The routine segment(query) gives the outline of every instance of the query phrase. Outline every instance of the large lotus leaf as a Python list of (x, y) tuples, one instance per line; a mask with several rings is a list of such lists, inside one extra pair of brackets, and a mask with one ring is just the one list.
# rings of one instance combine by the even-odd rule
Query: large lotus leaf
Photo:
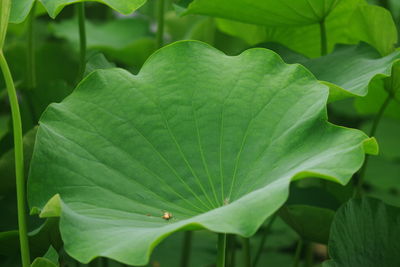
[[(297, 12), (297, 16), (302, 14), (304, 19), (317, 16), (310, 7), (310, 1), (291, 1), (291, 5), (286, 4), (290, 1), (274, 1), (279, 6), (287, 6), (287, 8), (282, 8), (281, 12), (287, 13), (285, 18), (281, 18), (281, 23), (269, 23), (269, 17), (261, 14), (267, 7), (263, 9), (256, 5), (266, 5), (267, 1), (252, 1), (250, 5), (245, 1), (236, 1), (232, 4), (230, 0), (199, 0), (194, 2), (188, 7), (188, 12), (206, 14), (222, 18), (218, 20), (218, 26), (222, 31), (245, 40), (251, 45), (270, 41), (279, 42), (295, 51), (310, 57), (316, 57), (321, 55), (321, 37), (320, 20), (312, 20), (307, 24), (294, 21), (291, 25), (287, 25), (295, 16), (291, 12)], [(339, 43), (346, 44), (355, 44), (361, 41), (367, 42), (377, 49), (383, 56), (392, 52), (397, 41), (397, 30), (389, 11), (380, 7), (366, 4), (364, 0), (347, 0), (338, 2), (334, 9), (325, 17), (328, 51), (332, 51), (335, 45)], [(308, 16), (301, 13), (302, 9), (294, 5), (304, 5), (308, 12)], [(248, 6), (254, 7), (257, 11), (246, 12), (250, 10)], [(259, 22), (253, 21), (260, 13)], [(321, 6), (328, 1), (318, 1)]]
[(331, 230), (329, 244), (329, 253), (332, 260), (324, 263), (323, 267), (352, 267), (357, 266), (370, 267), (381, 266), (388, 267), (400, 265), (400, 260), (397, 253), (400, 249), (399, 237), (400, 239), (400, 228), (398, 227), (400, 222), (400, 210), (394, 207), (385, 205), (380, 201), (372, 199), (364, 198), (351, 200), (339, 209), (334, 219)]
[(384, 111), (384, 115), (397, 119), (400, 119), (400, 60), (398, 60), (393, 64), (390, 75), (379, 75), (375, 77), (371, 82), (368, 93), (365, 97), (356, 99), (355, 104), (356, 110), (360, 113), (365, 115), (369, 115), (379, 113), (381, 109), (385, 102), (389, 99), (387, 106)]
[[(137, 76), (120, 69), (100, 70), (89, 75), (68, 98), (59, 104), (52, 104), (43, 115), (38, 132), (28, 185), (28, 200), (33, 211), (41, 211), (41, 217), (61, 215), (60, 225), (66, 251), (80, 261), (87, 262), (97, 256), (110, 257), (122, 262), (137, 265), (147, 263), (152, 249), (164, 238), (176, 231), (205, 228), (212, 231), (252, 236), (268, 216), (275, 212), (286, 200), (290, 181), (310, 176), (323, 178), (346, 184), (352, 175), (362, 164), (365, 152), (376, 153), (376, 143), (360, 131), (337, 127), (327, 123), (326, 112), (327, 88), (320, 83), (301, 65), (286, 65), (274, 52), (263, 49), (251, 49), (235, 57), (230, 57), (203, 43), (192, 41), (186, 41), (167, 46), (151, 56)], [(169, 220), (162, 219), (163, 212), (172, 213), (173, 218)]]

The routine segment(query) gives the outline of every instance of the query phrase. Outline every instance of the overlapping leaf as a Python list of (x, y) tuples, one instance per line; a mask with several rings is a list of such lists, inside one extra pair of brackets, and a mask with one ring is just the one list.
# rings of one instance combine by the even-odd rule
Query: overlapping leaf
[(356, 99), (355, 104), (356, 109), (362, 114), (378, 114), (387, 101), (387, 106), (384, 111), (384, 115), (388, 116), (393, 118), (400, 119), (400, 62), (398, 59), (392, 66), (390, 75), (379, 75), (375, 77), (371, 82), (370, 88), (368, 94), (364, 98)]
[(300, 1), (267, 1), (263, 0), (253, 1), (206, 0), (197, 0), (188, 6), (188, 13), (198, 13), (223, 18), (218, 20), (218, 26), (222, 31), (245, 40), (251, 45), (270, 41), (279, 42), (295, 51), (310, 57), (316, 57), (321, 55), (321, 34), (320, 21), (325, 23), (329, 52), (333, 50), (334, 46), (339, 43), (355, 44), (361, 41), (367, 42), (378, 50), (383, 56), (392, 52), (397, 41), (397, 31), (390, 12), (380, 7), (366, 4), (364, 0), (357, 0), (335, 1), (331, 0), (317, 1), (304, 0)]
[(329, 244), (329, 253), (332, 260), (324, 263), (323, 267), (346, 267), (363, 266), (368, 267), (383, 266), (387, 267), (400, 265), (400, 261), (398, 257), (400, 232), (398, 226), (400, 222), (400, 209), (386, 205), (380, 201), (372, 199), (362, 198), (364, 199), (351, 200), (342, 207), (335, 216), (332, 226)]
[(299, 61), (305, 66), (321, 81), (325, 81), (331, 90), (330, 100), (338, 100), (342, 98), (353, 96), (367, 96), (369, 89), (374, 90), (374, 80), (381, 80), (383, 76), (389, 76), (392, 72), (392, 65), (396, 60), (400, 59), (400, 51), (398, 50), (382, 58), (373, 48), (363, 44), (356, 46), (339, 46), (333, 53), (326, 56), (314, 59)]
[[(323, 178), (345, 184), (362, 164), (365, 152), (376, 153), (375, 143), (360, 131), (336, 127), (326, 122), (326, 102), (329, 92), (301, 65), (285, 65), (274, 52), (263, 49), (251, 49), (236, 57), (230, 57), (202, 43), (196, 42), (179, 42), (159, 50), (145, 64), (137, 77), (121, 69), (100, 70), (89, 75), (63, 103), (51, 105), (42, 117), (33, 158), (28, 186), (30, 207), (46, 216), (61, 216), (60, 227), (67, 252), (84, 263), (97, 256), (110, 257), (122, 262), (139, 265), (147, 263), (152, 249), (164, 238), (176, 231), (206, 228), (212, 231), (232, 233), (247, 236), (253, 235), (264, 220), (278, 209), (286, 200), (290, 181), (310, 176)], [(164, 212), (170, 212), (174, 218), (168, 221), (161, 218)]]
[(11, 13), (10, 22), (15, 23), (20, 23), (25, 20), (29, 13), (35, 1), (40, 2), (45, 8), (50, 16), (54, 19), (62, 10), (62, 9), (68, 5), (75, 4), (81, 2), (88, 2), (88, 1), (101, 3), (106, 5), (120, 13), (128, 15), (133, 12), (144, 4), (147, 0), (19, 0), (15, 1), (12, 1), (12, 8)]

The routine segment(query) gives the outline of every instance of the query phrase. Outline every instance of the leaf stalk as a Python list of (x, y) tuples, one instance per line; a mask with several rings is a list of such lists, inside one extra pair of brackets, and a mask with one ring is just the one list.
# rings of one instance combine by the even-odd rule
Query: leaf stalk
[(27, 231), (26, 200), (26, 193), (24, 173), (23, 148), (23, 138), (21, 116), (15, 85), (6, 59), (1, 49), (0, 54), (0, 65), (5, 81), (11, 109), (13, 127), (14, 147), (16, 182), (17, 202), (19, 233), (20, 246), (22, 263), (23, 267), (30, 267), (30, 255)]
[(190, 259), (192, 240), (193, 236), (193, 232), (192, 231), (188, 231), (184, 233), (184, 238), (182, 246), (181, 262), (180, 266), (183, 267), (189, 267), (190, 265)]
[(325, 19), (322, 19), (319, 24), (320, 26), (320, 38), (321, 52), (321, 56), (325, 56), (326, 55), (328, 50), (327, 37), (326, 26)]
[(218, 234), (218, 245), (217, 258), (217, 262), (216, 267), (225, 267), (226, 249), (226, 234), (224, 233), (220, 233), (222, 234)]
[(37, 87), (36, 86), (36, 65), (35, 44), (34, 40), (35, 24), (36, 1), (34, 1), (29, 17), (28, 21), (27, 44), (27, 81), (28, 89), (32, 90)]
[(86, 35), (85, 16), (85, 6), (84, 2), (81, 2), (76, 4), (76, 13), (78, 17), (79, 34), (80, 40), (80, 60), (78, 78), (78, 83), (84, 76), (86, 65), (86, 59), (87, 39)]
[(157, 25), (156, 42), (157, 48), (161, 48), (163, 46), (164, 30), (164, 20), (165, 4), (165, 0), (158, 0), (157, 17)]

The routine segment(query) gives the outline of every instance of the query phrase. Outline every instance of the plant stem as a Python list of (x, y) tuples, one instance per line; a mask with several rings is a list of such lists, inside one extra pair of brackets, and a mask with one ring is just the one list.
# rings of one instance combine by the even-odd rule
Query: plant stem
[(76, 4), (76, 11), (78, 18), (79, 29), (80, 43), (80, 60), (78, 78), (78, 83), (83, 78), (86, 66), (86, 52), (87, 42), (86, 37), (85, 16), (85, 6), (84, 2), (81, 2)]
[(227, 244), (228, 248), (227, 257), (226, 266), (230, 267), (234, 267), (235, 266), (235, 262), (236, 244), (236, 239), (235, 235), (231, 234), (230, 233), (227, 237)]
[(275, 213), (271, 218), (266, 227), (263, 234), (261, 239), (260, 244), (256, 253), (256, 255), (253, 262), (253, 267), (256, 267), (263, 251), (266, 239), (267, 236), (270, 231), (271, 227), (277, 216)]
[(216, 267), (225, 267), (226, 248), (226, 234), (221, 234), (218, 234), (218, 245), (217, 258), (217, 262)]
[[(375, 135), (378, 126), (382, 118), (384, 113), (391, 101), (392, 101), (393, 97), (392, 93), (388, 92), (388, 95), (383, 103), (374, 119), (369, 135), (370, 137)], [(354, 196), (360, 196), (362, 193), (362, 187), (365, 174), (369, 160), (369, 155), (367, 155), (366, 154), (364, 163), (362, 167), (359, 172), (357, 185)]]
[(157, 22), (157, 27), (156, 40), (157, 48), (161, 48), (163, 46), (164, 28), (164, 18), (165, 4), (165, 0), (158, 0)]
[(305, 248), (305, 261), (304, 266), (307, 267), (312, 267), (313, 265), (313, 247), (311, 242), (307, 242)]
[(243, 266), (246, 267), (251, 267), (251, 260), (250, 249), (250, 245), (249, 238), (242, 238), (243, 256)]
[(298, 267), (300, 262), (301, 254), (303, 246), (303, 240), (300, 238), (297, 245), (295, 253), (294, 264), (293, 262), (293, 267)]
[(182, 250), (181, 259), (181, 267), (189, 267), (190, 265), (190, 257), (192, 240), (193, 234), (191, 231), (188, 231), (184, 233), (184, 237)]
[(19, 235), (21, 253), (22, 265), (24, 267), (30, 267), (30, 255), (28, 238), (27, 233), (26, 204), (26, 199), (24, 171), (23, 150), (23, 146), (22, 125), (20, 112), (16, 90), (10, 70), (7, 62), (2, 51), (0, 51), (0, 65), (6, 85), (10, 103), (13, 127), (15, 162), (16, 182), (17, 200)]
[(27, 80), (28, 89), (32, 89), (36, 88), (36, 75), (35, 52), (34, 33), (34, 29), (36, 5), (36, 1), (34, 1), (32, 8), (30, 12), (28, 23), (28, 32), (27, 53)]
[(327, 35), (326, 28), (325, 19), (322, 19), (319, 24), (320, 26), (320, 34), (321, 56), (323, 56), (327, 54), (328, 47), (327, 49)]

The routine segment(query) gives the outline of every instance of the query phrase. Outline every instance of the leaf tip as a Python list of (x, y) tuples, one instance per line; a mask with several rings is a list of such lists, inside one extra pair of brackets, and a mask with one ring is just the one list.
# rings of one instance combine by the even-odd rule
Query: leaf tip
[(41, 211), (39, 215), (40, 218), (55, 217), (59, 217), (61, 214), (61, 199), (59, 194), (56, 194), (49, 200)]

